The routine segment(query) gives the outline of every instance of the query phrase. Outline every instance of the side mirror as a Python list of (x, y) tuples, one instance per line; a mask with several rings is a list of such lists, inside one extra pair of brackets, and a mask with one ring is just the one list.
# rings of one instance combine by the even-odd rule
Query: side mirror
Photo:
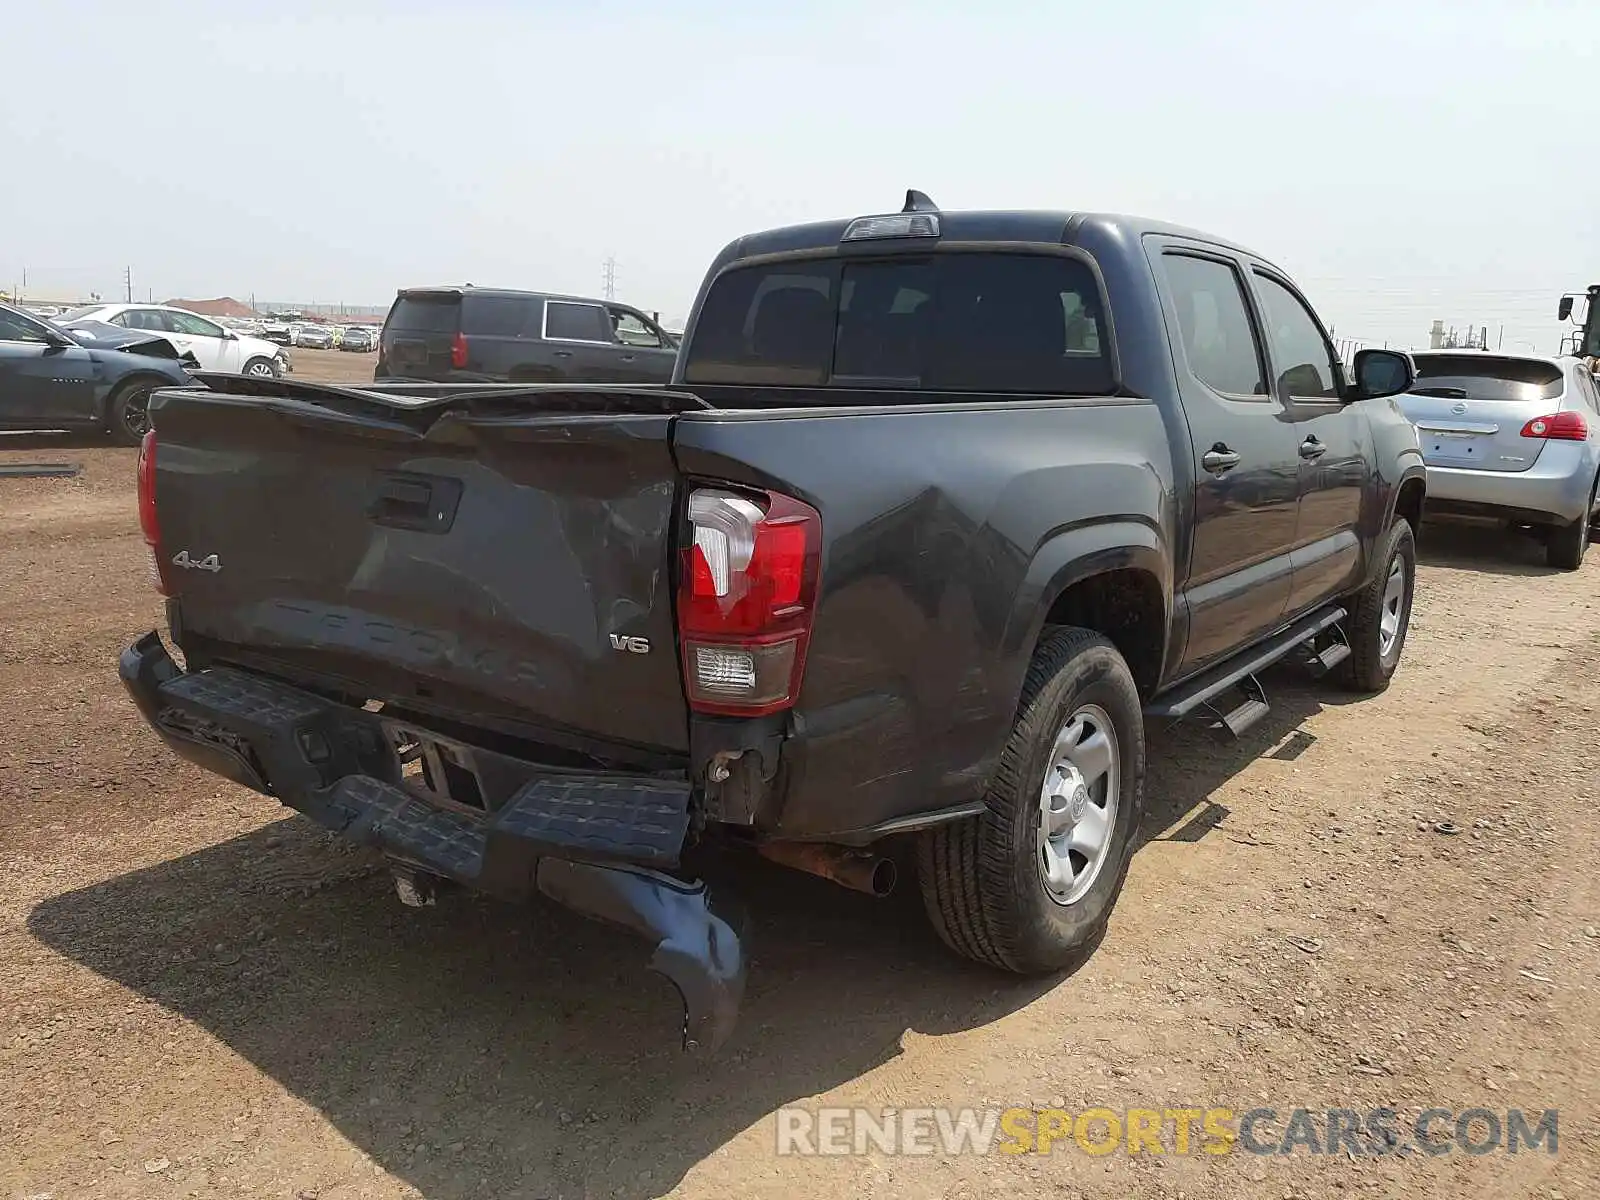
[(56, 329), (46, 329), (44, 335), (46, 343), (53, 348), (60, 349), (72, 347), (77, 344), (69, 337)]
[(1573, 297), (1569, 295), (1561, 297), (1558, 307), (1558, 320), (1564, 321), (1569, 320), (1573, 309)]
[(1354, 361), (1354, 393), (1351, 400), (1376, 399), (1403, 393), (1409, 390), (1416, 382), (1416, 369), (1410, 355), (1404, 352), (1378, 349), (1365, 349), (1357, 352)]
[(239, 335), (235, 330), (224, 328), (222, 335), (222, 340), (235, 341), (239, 340)]

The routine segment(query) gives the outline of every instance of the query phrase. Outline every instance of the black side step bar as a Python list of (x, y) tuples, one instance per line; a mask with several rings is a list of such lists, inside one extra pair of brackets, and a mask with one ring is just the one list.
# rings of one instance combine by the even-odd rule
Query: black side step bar
[(1237, 740), (1250, 728), (1260, 721), (1271, 710), (1264, 689), (1253, 673), (1240, 681), (1238, 687), (1244, 698), (1236, 707), (1225, 712), (1216, 711), (1216, 722), (1221, 729)]
[[(1334, 606), (1320, 610), (1302, 618), (1261, 644), (1204, 672), (1146, 706), (1144, 712), (1147, 718), (1179, 719), (1191, 715), (1230, 689), (1240, 685), (1254, 675), (1282, 659), (1323, 632), (1345, 620), (1348, 614), (1342, 607)], [(1258, 720), (1265, 711), (1249, 707), (1262, 702), (1258, 684), (1253, 695), (1247, 695), (1246, 704), (1232, 711), (1241, 719), (1241, 728)], [(1322, 652), (1324, 657), (1336, 649), (1344, 652), (1332, 654), (1332, 662), (1319, 655), (1326, 666), (1331, 667), (1348, 655), (1349, 647), (1342, 641)]]

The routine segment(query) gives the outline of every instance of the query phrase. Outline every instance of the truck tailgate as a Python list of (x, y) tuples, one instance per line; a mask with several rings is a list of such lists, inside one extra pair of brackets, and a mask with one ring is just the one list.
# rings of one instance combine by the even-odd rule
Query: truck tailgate
[(213, 659), (268, 666), (291, 678), (324, 680), (360, 697), (479, 718), (492, 717), (610, 747), (676, 752), (687, 748), (687, 712), (675, 648), (671, 549), (676, 480), (669, 435), (674, 412), (701, 402), (660, 390), (505, 388), (418, 399), (299, 384), (209, 380), (210, 391), (163, 392), (154, 403), (158, 560), (181, 617), (180, 643)]

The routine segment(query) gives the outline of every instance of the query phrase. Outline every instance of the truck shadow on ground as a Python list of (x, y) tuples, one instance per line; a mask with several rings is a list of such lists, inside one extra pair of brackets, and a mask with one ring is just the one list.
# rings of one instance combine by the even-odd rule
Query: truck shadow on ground
[(1260, 676), (1271, 706), (1266, 716), (1235, 740), (1211, 730), (1202, 719), (1150, 726), (1147, 730), (1147, 763), (1146, 804), (1140, 844), (1156, 840), (1194, 842), (1214, 833), (1225, 824), (1229, 810), (1211, 798), (1221, 785), (1259, 757), (1293, 761), (1316, 743), (1315, 737), (1301, 726), (1322, 708), (1361, 701), (1362, 695), (1344, 690), (1331, 680), (1314, 680), (1298, 665), (1284, 664), (1269, 669)]
[[(985, 1025), (1031, 1002), (1062, 980), (1020, 980), (959, 961), (938, 943), (922, 916), (914, 878), (883, 902), (761, 862), (735, 867), (730, 883), (754, 916), (749, 989), (740, 1028), (717, 1060), (686, 1059), (677, 1048), (678, 1001), (669, 984), (645, 970), (643, 943), (549, 906), (516, 908), (458, 893), (419, 913), (396, 905), (382, 867), (295, 817), (204, 850), (51, 899), (31, 913), (29, 929), (52, 949), (186, 1017), (320, 1112), (352, 1143), (431, 1200), (476, 1200), (484, 1196), (657, 1196), (777, 1107), (826, 1091), (897, 1057), (906, 1030), (936, 1035)], [(1204, 815), (1214, 790), (1339, 692), (1286, 674), (1270, 715), (1238, 744), (1220, 744), (1200, 730), (1152, 731), (1147, 839), (1199, 806), (1187, 840), (1210, 834)], [(242, 1105), (218, 1098), (218, 1143)]]
[(111, 448), (117, 445), (106, 433), (96, 430), (82, 430), (74, 432), (52, 431), (0, 432), (0, 451), (62, 451), (78, 449), (98, 449)]
[(1545, 542), (1532, 534), (1515, 532), (1490, 522), (1434, 522), (1424, 521), (1418, 541), (1418, 558), (1423, 565), (1450, 570), (1478, 572), (1521, 577), (1532, 577), (1565, 573), (1547, 564)]

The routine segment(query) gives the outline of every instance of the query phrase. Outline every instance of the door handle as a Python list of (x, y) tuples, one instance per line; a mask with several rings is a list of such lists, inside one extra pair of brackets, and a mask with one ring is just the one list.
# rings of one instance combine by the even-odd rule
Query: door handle
[(1219, 442), (1201, 456), (1201, 465), (1206, 471), (1221, 475), (1235, 467), (1241, 462), (1241, 456), (1227, 447), (1224, 443)]
[(572, 352), (563, 350), (553, 351), (553, 356), (557, 358), (572, 358)]
[(620, 356), (620, 361), (625, 362), (631, 362), (635, 360), (635, 355), (631, 354), (624, 354)]
[(1327, 447), (1314, 436), (1309, 436), (1299, 445), (1299, 455), (1302, 459), (1313, 460), (1321, 457), (1326, 451)]

